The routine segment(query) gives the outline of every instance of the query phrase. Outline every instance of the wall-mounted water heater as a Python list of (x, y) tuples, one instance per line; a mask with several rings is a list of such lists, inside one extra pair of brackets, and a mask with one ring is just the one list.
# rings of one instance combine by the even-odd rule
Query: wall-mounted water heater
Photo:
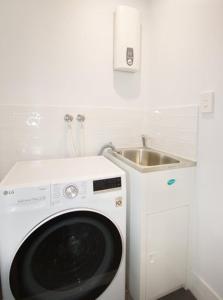
[(132, 72), (136, 72), (140, 69), (141, 39), (141, 19), (140, 12), (136, 9), (131, 7), (125, 6), (120, 6), (115, 10), (114, 25), (114, 70), (119, 71)]

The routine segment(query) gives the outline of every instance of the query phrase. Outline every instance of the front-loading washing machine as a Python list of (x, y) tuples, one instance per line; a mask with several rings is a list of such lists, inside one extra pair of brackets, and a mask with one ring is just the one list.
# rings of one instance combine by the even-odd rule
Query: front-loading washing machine
[(105, 157), (93, 157), (23, 162), (17, 163), (0, 184), (0, 265), (3, 300), (115, 300), (125, 300), (125, 264), (126, 206), (126, 184), (125, 173)]

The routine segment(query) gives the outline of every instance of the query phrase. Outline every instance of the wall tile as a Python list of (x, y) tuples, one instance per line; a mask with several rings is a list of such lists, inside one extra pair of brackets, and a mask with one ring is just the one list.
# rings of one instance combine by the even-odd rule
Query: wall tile
[(151, 146), (155, 148), (191, 159), (196, 161), (197, 151), (198, 115), (198, 109), (196, 105), (192, 106), (171, 107), (163, 108), (155, 108), (151, 110), (146, 111), (144, 117), (144, 124), (145, 132), (150, 138)]
[[(139, 110), (89, 107), (63, 107), (31, 106), (0, 106), (0, 177), (1, 179), (16, 161), (66, 157), (72, 156), (71, 150), (69, 145), (67, 128), (63, 118), (66, 113), (72, 114), (76, 119), (76, 115), (80, 113), (85, 115), (86, 119), (84, 126), (84, 130), (86, 155), (96, 155), (102, 145), (111, 141), (118, 147), (139, 146), (142, 130), (141, 121), (143, 112)], [(80, 134), (80, 124), (74, 119), (74, 139), (77, 140)]]
[[(80, 107), (40, 106), (7, 106), (0, 106), (0, 180), (16, 161), (68, 157), (73, 156), (68, 138), (68, 133), (67, 126), (64, 121), (64, 115), (67, 113), (72, 114), (75, 119), (77, 114), (84, 114), (86, 118), (84, 125), (84, 133), (85, 155), (93, 155), (97, 154), (102, 145), (111, 141), (118, 147), (132, 147), (141, 146), (141, 134), (147, 134), (151, 139), (150, 145), (159, 149), (194, 159), (196, 158), (197, 122), (197, 109), (195, 106), (191, 107), (184, 107), (147, 110), (138, 109), (130, 109), (102, 107)], [(80, 141), (80, 124), (74, 119), (73, 133), (76, 140)]]

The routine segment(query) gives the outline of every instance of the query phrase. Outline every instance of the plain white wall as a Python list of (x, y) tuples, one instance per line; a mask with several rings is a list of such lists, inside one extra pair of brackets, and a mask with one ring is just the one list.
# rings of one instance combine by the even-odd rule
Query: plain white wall
[[(148, 96), (148, 42), (149, 38), (148, 29), (148, 0), (142, 0), (26, 0), (0, 0), (0, 150), (0, 179), (4, 176), (13, 164), (18, 160), (43, 159), (55, 157), (67, 157), (69, 153), (67, 145), (68, 136), (64, 121), (64, 114), (69, 113), (74, 115), (74, 128), (77, 128), (76, 116), (79, 112), (86, 115), (85, 129), (86, 155), (97, 154), (101, 146), (106, 142), (112, 141), (118, 146), (130, 145), (134, 146), (140, 139), (142, 121), (140, 112)], [(141, 71), (136, 74), (113, 72), (113, 15), (116, 8), (120, 3), (138, 8), (142, 16), (142, 60)], [(78, 145), (79, 134), (75, 129), (74, 137)]]
[(200, 91), (212, 87), (215, 83), (215, 79), (210, 71), (215, 69), (215, 74), (219, 75), (220, 70), (218, 67), (218, 48), (221, 44), (222, 40), (219, 36), (222, 24), (217, 18), (218, 8), (222, 2), (221, 0), (151, 0), (149, 19), (149, 33), (150, 37), (149, 60), (149, 82), (150, 86), (149, 93), (149, 106), (188, 105), (198, 103)]
[[(148, 38), (147, 25), (148, 1), (142, 0), (49, 0), (42, 1), (34, 0), (0, 0), (0, 7), (0, 104), (27, 105), (83, 105), (125, 107), (138, 107), (142, 106), (147, 95), (148, 77), (148, 56), (147, 52), (148, 44)], [(113, 72), (113, 13), (119, 4), (129, 5), (138, 8), (142, 14), (142, 65), (141, 72), (132, 74)]]
[(197, 227), (195, 235), (196, 258), (193, 270), (197, 281), (194, 287), (196, 293), (202, 300), (223, 299), (223, 261), (222, 257), (223, 249), (223, 210), (222, 191), (223, 141), (222, 137), (223, 121), (223, 0), (151, 0), (149, 21), (150, 39), (150, 56), (149, 79), (150, 89), (148, 106), (157, 107), (165, 107), (173, 105), (185, 105), (199, 103), (199, 96), (201, 92), (208, 90), (214, 90), (216, 94), (216, 105), (214, 114), (200, 116), (199, 127), (200, 131), (199, 138), (198, 169), (198, 195), (196, 215)]

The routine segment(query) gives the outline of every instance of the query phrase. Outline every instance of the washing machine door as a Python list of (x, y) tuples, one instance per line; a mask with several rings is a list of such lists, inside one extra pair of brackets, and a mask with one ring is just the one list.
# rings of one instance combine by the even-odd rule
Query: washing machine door
[(12, 293), (15, 299), (23, 300), (91, 300), (96, 299), (108, 288), (117, 272), (122, 258), (122, 240), (119, 232), (116, 226), (107, 218), (99, 213), (82, 211), (72, 212), (57, 216), (43, 224), (39, 227), (26, 239), (17, 252), (13, 261), (10, 272), (10, 285)]

